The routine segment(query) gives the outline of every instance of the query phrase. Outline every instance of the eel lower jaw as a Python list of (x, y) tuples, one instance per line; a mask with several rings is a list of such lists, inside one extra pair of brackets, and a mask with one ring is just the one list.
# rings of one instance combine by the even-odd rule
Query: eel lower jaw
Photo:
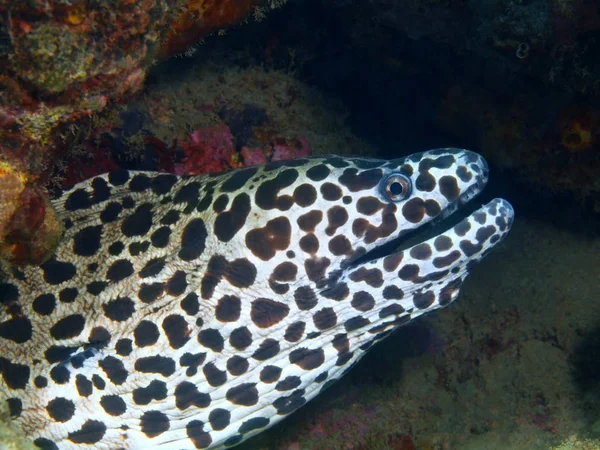
[[(421, 232), (420, 230), (407, 241), (402, 240), (401, 245), (396, 247), (393, 253), (402, 252), (409, 254), (414, 247), (427, 243), (433, 248), (435, 240), (442, 237), (447, 238), (454, 243), (452, 249), (460, 248), (461, 255), (457, 261), (446, 269), (461, 267), (469, 269), (469, 262), (481, 260), (495, 245), (502, 241), (511, 228), (514, 220), (514, 210), (509, 202), (500, 198), (496, 198), (465, 215), (448, 213), (442, 218), (436, 218), (435, 223), (426, 231)], [(457, 205), (454, 210), (458, 209)]]

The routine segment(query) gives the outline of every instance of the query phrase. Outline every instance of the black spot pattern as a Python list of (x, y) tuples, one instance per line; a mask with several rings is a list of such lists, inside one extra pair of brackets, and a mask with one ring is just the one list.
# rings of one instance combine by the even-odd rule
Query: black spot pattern
[(183, 261), (191, 261), (198, 258), (203, 252), (205, 248), (205, 242), (208, 235), (204, 221), (200, 218), (195, 218), (186, 225), (182, 233), (180, 247), (181, 248), (178, 255)]
[(175, 403), (178, 409), (184, 410), (191, 406), (195, 406), (200, 408), (204, 408), (210, 405), (211, 399), (209, 394), (201, 393), (198, 391), (196, 385), (190, 382), (183, 381), (175, 389), (174, 396), (175, 394)]
[(284, 339), (289, 342), (297, 342), (301, 339), (304, 334), (306, 325), (303, 321), (295, 322), (288, 326), (284, 335)]
[(83, 375), (79, 374), (76, 377), (76, 387), (79, 395), (83, 397), (87, 397), (91, 395), (93, 391), (93, 386), (91, 381)]
[(440, 192), (450, 201), (454, 200), (458, 197), (460, 193), (460, 189), (458, 186), (457, 179), (452, 176), (444, 176), (440, 178), (439, 183)]
[(182, 309), (190, 316), (194, 316), (198, 313), (199, 309), (199, 303), (197, 294), (192, 292), (186, 295), (180, 304)]
[(155, 355), (157, 356), (142, 357), (135, 361), (134, 368), (138, 371), (144, 373), (158, 373), (165, 377), (172, 375), (175, 371), (175, 361), (171, 358), (165, 356)]
[(178, 349), (184, 346), (189, 340), (190, 331), (187, 322), (182, 316), (173, 314), (168, 316), (163, 320), (162, 327), (169, 341), (171, 348)]
[(330, 173), (330, 169), (324, 164), (320, 164), (310, 168), (306, 172), (306, 176), (313, 181), (321, 181), (325, 179)]
[(161, 272), (165, 265), (165, 257), (158, 257), (149, 260), (139, 272), (138, 275), (141, 278), (155, 277)]
[(154, 231), (151, 236), (151, 242), (154, 247), (159, 248), (163, 248), (168, 247), (171, 230), (168, 226), (163, 226)]
[(168, 193), (176, 182), (178, 178), (174, 175), (170, 174), (162, 174), (153, 178), (150, 185), (151, 189), (155, 195), (163, 195)]
[(187, 279), (186, 273), (182, 270), (177, 270), (167, 282), (165, 288), (168, 295), (174, 296), (178, 296), (184, 293), (187, 287)]
[(317, 368), (323, 364), (325, 360), (325, 356), (323, 348), (313, 349), (304, 348), (300, 348), (290, 352), (289, 359), (290, 363), (297, 365), (305, 370), (312, 370)]
[(122, 361), (112, 356), (108, 356), (101, 360), (100, 360), (98, 364), (103, 370), (109, 379), (113, 384), (120, 385), (126, 381), (129, 374), (127, 370), (126, 370)]
[(306, 400), (304, 396), (304, 390), (298, 389), (288, 396), (284, 396), (280, 397), (273, 402), (273, 406), (277, 409), (278, 414), (283, 415), (291, 414), (291, 413), (305, 404)]
[(330, 201), (336, 201), (343, 197), (343, 193), (341, 189), (338, 185), (331, 183), (327, 182), (322, 184), (320, 188), (321, 196), (322, 194), (323, 199)]
[(148, 284), (143, 283), (138, 293), (138, 298), (143, 302), (149, 304), (155, 301), (164, 294), (164, 283), (158, 282)]
[(250, 332), (247, 327), (241, 327), (232, 331), (231, 335), (229, 340), (231, 345), (238, 350), (243, 350), (250, 346), (252, 342), (252, 336)]
[(258, 168), (248, 168), (241, 170), (237, 171), (226, 180), (221, 186), (220, 190), (227, 193), (235, 191), (244, 187), (247, 182), (256, 174)]
[(46, 293), (48, 294), (43, 294), (37, 297), (33, 302), (32, 307), (34, 311), (38, 314), (43, 316), (52, 314), (56, 305), (56, 297), (50, 293)]
[(286, 199), (286, 196), (278, 197), (279, 191), (293, 184), (296, 180), (298, 176), (298, 171), (294, 169), (289, 169), (279, 172), (278, 174), (274, 179), (263, 182), (256, 191), (255, 198), (255, 203), (259, 208), (267, 210), (277, 208), (281, 210), (287, 210), (291, 205), (290, 199)]
[(17, 398), (10, 398), (6, 400), (9, 408), (9, 413), (12, 418), (16, 418), (20, 416), (22, 412), (22, 408), (23, 408), (21, 400)]
[(8, 283), (0, 283), (0, 304), (7, 304), (14, 301), (17, 301), (19, 297), (19, 292), (18, 288), (14, 284)]
[(303, 207), (307, 207), (311, 205), (316, 201), (317, 195), (316, 189), (312, 185), (308, 184), (302, 184), (297, 187), (294, 191), (293, 196), (294, 200), (299, 206)]
[(268, 359), (273, 357), (279, 353), (280, 349), (279, 342), (273, 339), (265, 339), (253, 353), (252, 358), (260, 361), (264, 361)]
[(278, 323), (286, 317), (289, 312), (289, 308), (286, 304), (269, 299), (264, 298), (260, 298), (253, 301), (252, 303), (250, 315), (253, 322), (260, 328), (268, 328)]
[(60, 385), (67, 383), (70, 379), (70, 373), (68, 368), (63, 365), (59, 365), (50, 370), (50, 376), (54, 382)]
[(205, 347), (209, 348), (215, 352), (221, 352), (224, 347), (224, 340), (221, 334), (218, 330), (214, 329), (205, 329), (200, 331), (198, 335), (198, 342)]
[(226, 371), (221, 370), (217, 368), (215, 364), (211, 362), (206, 364), (203, 368), (203, 372), (206, 378), (206, 380), (211, 386), (216, 387), (223, 385), (227, 380), (227, 375)]
[(297, 219), (297, 223), (301, 230), (308, 232), (313, 232), (318, 224), (322, 221), (323, 217), (323, 212), (319, 210), (313, 210), (309, 212), (302, 215)]
[(78, 294), (78, 292), (77, 288), (65, 288), (60, 291), (59, 296), (59, 300), (63, 303), (72, 303), (76, 298)]
[(111, 320), (119, 322), (127, 320), (132, 316), (135, 311), (135, 304), (130, 298), (126, 297), (119, 297), (102, 305), (104, 312), (105, 316)]
[(109, 202), (100, 214), (100, 218), (103, 223), (108, 223), (116, 221), (119, 217), (120, 214), (123, 210), (123, 205), (117, 202)]
[(75, 406), (72, 401), (61, 397), (58, 397), (53, 399), (47, 404), (46, 409), (49, 415), (54, 421), (63, 423), (68, 421), (73, 417), (75, 410)]
[(118, 282), (126, 278), (132, 274), (134, 270), (132, 262), (126, 259), (123, 259), (113, 262), (107, 271), (106, 278), (114, 282)]
[(134, 336), (135, 344), (139, 347), (150, 346), (154, 345), (157, 341), (159, 337), (159, 331), (157, 326), (151, 321), (146, 320), (142, 320), (134, 330)]
[(100, 399), (100, 404), (107, 414), (114, 416), (119, 416), (123, 414), (126, 410), (126, 405), (124, 400), (120, 396), (116, 395), (105, 395)]
[(365, 291), (359, 291), (354, 293), (351, 303), (352, 307), (360, 311), (365, 312), (371, 310), (375, 305), (375, 301), (372, 295)]
[(238, 376), (243, 374), (248, 370), (249, 366), (247, 359), (236, 355), (228, 359), (226, 366), (229, 373), (235, 376)]
[(264, 383), (272, 383), (277, 381), (280, 377), (282, 370), (279, 366), (267, 365), (261, 371), (259, 376), (261, 381)]
[(169, 429), (170, 423), (168, 417), (163, 413), (154, 409), (153, 411), (148, 411), (143, 414), (140, 419), (140, 427), (142, 432), (147, 436), (151, 438), (158, 436), (163, 433)]
[(92, 226), (84, 228), (75, 234), (73, 241), (73, 252), (80, 256), (92, 256), (99, 250), (102, 230), (102, 225)]
[(301, 310), (310, 310), (318, 304), (318, 299), (313, 289), (308, 286), (302, 286), (295, 290), (294, 295), (294, 299), (298, 308)]
[(28, 366), (12, 362), (5, 358), (0, 356), (0, 371), (7, 386), (11, 389), (24, 389), (29, 381), (30, 369)]
[(343, 174), (339, 179), (340, 183), (348, 188), (352, 192), (356, 192), (373, 188), (379, 183), (382, 177), (382, 171), (379, 169), (373, 169), (360, 172), (356, 169), (345, 169)]
[(74, 347), (51, 345), (44, 353), (46, 360), (51, 363), (63, 362), (70, 358), (71, 354), (78, 350), (78, 347)]
[(275, 389), (279, 391), (287, 391), (292, 390), (300, 386), (301, 385), (301, 381), (300, 377), (294, 376), (289, 376), (284, 379), (280, 381), (275, 385)]
[(59, 261), (53, 258), (39, 266), (43, 271), (45, 281), (50, 284), (57, 285), (69, 280), (74, 277), (76, 270), (75, 266), (71, 263)]
[(152, 380), (147, 386), (134, 389), (132, 394), (133, 400), (137, 405), (148, 405), (151, 401), (156, 400), (158, 401), (163, 400), (167, 397), (167, 386), (165, 382), (158, 380)]
[(17, 343), (23, 343), (32, 338), (32, 326), (30, 320), (25, 317), (16, 317), (0, 323), (0, 337), (10, 340)]
[(209, 417), (209, 421), (211, 425), (214, 430), (222, 430), (226, 428), (230, 424), (231, 414), (228, 410), (221, 408), (216, 408), (210, 412)]
[(104, 436), (106, 432), (106, 425), (100, 421), (94, 420), (87, 420), (82, 426), (79, 430), (69, 433), (68, 438), (71, 442), (78, 444), (95, 444), (99, 442)]
[[(209, 433), (205, 431), (203, 431), (204, 423), (198, 420), (193, 420), (188, 422), (186, 426), (186, 432), (188, 437), (194, 444), (195, 448), (202, 449), (207, 448), (212, 444), (212, 439)], [(229, 445), (229, 441), (225, 441), (224, 445)]]
[(126, 237), (143, 236), (148, 232), (152, 224), (152, 204), (143, 204), (138, 206), (133, 214), (124, 219), (121, 225), (121, 231)]
[(73, 314), (62, 319), (58, 321), (55, 325), (51, 327), (50, 334), (54, 339), (59, 340), (72, 338), (78, 336), (82, 331), (85, 324), (85, 320), (82, 314)]
[(263, 417), (254, 417), (243, 422), (239, 427), (238, 432), (244, 434), (268, 426), (270, 419)]
[(223, 242), (229, 242), (239, 231), (244, 225), (251, 208), (250, 197), (245, 192), (236, 196), (233, 201), (229, 211), (222, 212), (216, 217), (213, 230), (216, 237)]
[(223, 297), (218, 301), (215, 312), (216, 319), (222, 322), (234, 322), (238, 320), (240, 316), (241, 312), (241, 302), (240, 298), (232, 295), (230, 297), (229, 295)]
[(108, 180), (112, 185), (116, 186), (120, 186), (125, 184), (129, 179), (129, 172), (124, 169), (117, 169), (108, 173)]
[(258, 403), (258, 391), (255, 383), (244, 383), (229, 389), (226, 393), (226, 397), (228, 401), (235, 405), (246, 406), (252, 406)]
[(247, 233), (245, 241), (246, 245), (251, 252), (263, 261), (267, 261), (275, 256), (276, 251), (281, 250), (286, 250), (290, 244), (291, 236), (291, 225), (287, 217), (278, 217), (267, 222), (266, 227), (253, 229)]

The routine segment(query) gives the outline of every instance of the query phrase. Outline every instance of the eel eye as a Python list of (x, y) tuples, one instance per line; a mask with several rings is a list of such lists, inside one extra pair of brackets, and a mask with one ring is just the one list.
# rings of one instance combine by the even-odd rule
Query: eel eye
[(410, 189), (410, 182), (408, 178), (402, 175), (392, 175), (387, 178), (385, 185), (385, 192), (389, 199), (395, 202), (401, 201), (407, 197), (409, 193)]

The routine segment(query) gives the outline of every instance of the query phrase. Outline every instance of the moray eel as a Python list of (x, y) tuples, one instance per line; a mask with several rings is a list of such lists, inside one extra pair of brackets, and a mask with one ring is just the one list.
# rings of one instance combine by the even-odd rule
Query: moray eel
[(510, 230), (514, 212), (506, 200), (494, 199), (445, 232), (402, 251), (379, 254), (400, 236), (444, 217), (475, 196), (487, 183), (488, 167), (482, 156), (463, 149), (439, 149), (389, 161), (338, 156), (292, 160), (212, 175), (184, 176), (119, 170), (90, 179), (61, 194), (54, 202), (66, 231), (55, 255), (41, 266), (8, 267), (0, 291), (0, 402), (11, 416), (11, 425), (43, 449), (210, 449), (231, 447), (271, 426), (306, 403), (347, 371), (373, 344), (412, 319), (453, 302), (467, 274)]

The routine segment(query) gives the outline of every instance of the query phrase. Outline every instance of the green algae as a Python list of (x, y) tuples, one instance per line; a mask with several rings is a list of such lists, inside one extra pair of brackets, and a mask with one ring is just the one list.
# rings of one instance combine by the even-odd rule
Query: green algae
[(20, 78), (26, 80), (46, 92), (53, 94), (59, 93), (76, 83), (84, 81), (89, 77), (88, 73), (93, 62), (94, 54), (91, 50), (82, 45), (82, 40), (80, 35), (72, 31), (68, 26), (49, 23), (42, 23), (23, 36), (24, 43), (20, 46), (21, 52), (15, 61), (15, 68)]
[(31, 442), (20, 436), (11, 428), (6, 423), (0, 422), (0, 450), (35, 450), (36, 448)]
[(593, 439), (580, 439), (575, 436), (570, 436), (563, 442), (559, 445), (551, 449), (554, 450), (598, 450), (600, 447), (600, 441)]

